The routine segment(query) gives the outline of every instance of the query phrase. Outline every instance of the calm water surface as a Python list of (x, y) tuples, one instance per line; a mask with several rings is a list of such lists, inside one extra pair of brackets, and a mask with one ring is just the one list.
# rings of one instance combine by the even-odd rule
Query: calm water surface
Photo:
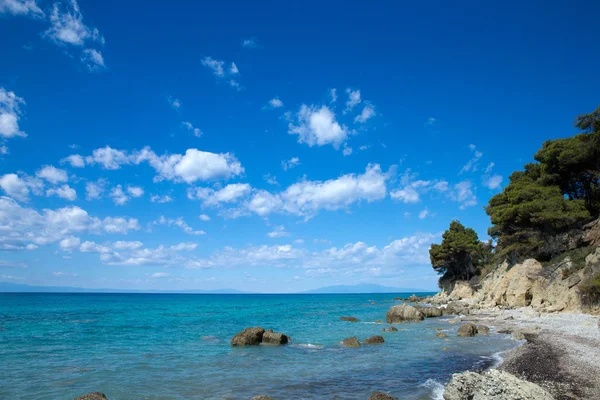
[[(486, 368), (495, 361), (494, 354), (516, 346), (507, 335), (495, 334), (472, 338), (456, 338), (456, 325), (448, 324), (445, 318), (429, 319), (423, 322), (396, 325), (400, 332), (380, 333), (385, 324), (375, 324), (394, 303), (393, 298), (411, 294), (297, 295), (190, 295), (142, 294), (0, 294), (0, 399), (69, 399), (93, 391), (102, 391), (112, 400), (151, 399), (247, 399), (258, 394), (267, 394), (277, 399), (367, 399), (374, 390), (384, 391), (403, 399), (434, 399), (440, 396), (439, 386), (448, 381), (452, 373), (474, 368)], [(286, 333), (294, 339), (291, 345), (277, 347), (230, 348), (229, 341), (233, 335), (247, 326), (262, 326)], [(360, 341), (377, 334), (383, 335), (387, 343), (351, 349), (341, 347), (340, 342), (344, 337), (357, 336)], [(344, 314), (360, 318), (360, 323), (350, 323), (337, 320)], [(448, 339), (437, 338), (434, 333), (439, 326), (447, 330)]]

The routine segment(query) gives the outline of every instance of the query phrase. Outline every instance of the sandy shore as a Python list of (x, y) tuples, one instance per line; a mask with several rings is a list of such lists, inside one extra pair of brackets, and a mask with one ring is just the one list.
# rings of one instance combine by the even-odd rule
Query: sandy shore
[(460, 318), (464, 321), (474, 321), (493, 327), (496, 332), (521, 332), (527, 341), (523, 345), (505, 354), (503, 362), (498, 368), (530, 382), (536, 383), (548, 391), (557, 399), (600, 399), (600, 330), (598, 317), (586, 314), (540, 314), (529, 308), (507, 310), (472, 310), (470, 315)]

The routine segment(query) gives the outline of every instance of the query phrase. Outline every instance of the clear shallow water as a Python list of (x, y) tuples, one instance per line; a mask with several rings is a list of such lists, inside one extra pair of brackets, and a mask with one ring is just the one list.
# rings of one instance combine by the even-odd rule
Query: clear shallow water
[[(394, 303), (392, 294), (318, 295), (198, 295), (136, 294), (0, 294), (0, 399), (69, 399), (93, 391), (103, 391), (110, 400), (153, 399), (248, 399), (255, 395), (266, 394), (278, 399), (367, 399), (374, 390), (384, 391), (403, 399), (432, 399), (439, 395), (439, 385), (448, 381), (452, 373), (475, 368), (486, 368), (495, 362), (494, 354), (514, 347), (515, 343), (506, 335), (495, 334), (470, 338), (456, 338), (456, 325), (447, 324), (444, 318), (427, 319), (423, 322), (396, 325), (400, 332), (380, 333), (387, 324), (374, 324), (377, 319), (385, 320), (385, 313)], [(229, 341), (238, 331), (250, 326), (261, 326), (288, 334), (294, 340), (289, 346), (230, 348)], [(357, 336), (361, 341), (375, 334), (383, 335), (387, 343), (351, 349), (341, 347), (340, 342), (344, 337)], [(435, 337), (437, 326), (448, 330), (448, 340)], [(356, 316), (362, 322), (352, 323), (337, 320), (343, 315)]]

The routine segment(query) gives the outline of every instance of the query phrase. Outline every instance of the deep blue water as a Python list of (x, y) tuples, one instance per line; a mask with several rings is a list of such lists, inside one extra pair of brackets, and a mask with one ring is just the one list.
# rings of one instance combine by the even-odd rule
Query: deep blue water
[[(418, 323), (398, 324), (399, 333), (380, 333), (387, 324), (375, 324), (378, 319), (385, 321), (385, 313), (394, 303), (395, 294), (315, 295), (198, 295), (138, 294), (0, 294), (0, 399), (69, 399), (93, 391), (102, 391), (112, 400), (151, 399), (247, 399), (258, 394), (267, 394), (277, 399), (367, 399), (374, 390), (384, 391), (403, 399), (435, 399), (435, 387), (448, 381), (452, 373), (490, 366), (495, 353), (514, 347), (515, 343), (505, 335), (495, 334), (470, 338), (456, 338), (456, 325), (449, 324), (445, 318), (434, 318)], [(250, 326), (261, 326), (288, 334), (294, 340), (290, 345), (277, 347), (231, 348), (228, 341), (239, 331)], [(386, 343), (353, 349), (344, 348), (339, 344), (345, 337), (356, 336), (361, 340), (376, 334), (384, 335)], [(356, 316), (360, 323), (339, 322), (339, 316)], [(437, 326), (447, 329), (448, 339), (435, 336)]]

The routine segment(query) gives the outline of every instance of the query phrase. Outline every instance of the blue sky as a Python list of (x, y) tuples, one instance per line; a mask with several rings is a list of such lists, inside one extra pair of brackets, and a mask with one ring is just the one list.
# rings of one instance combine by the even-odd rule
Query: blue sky
[(482, 206), (507, 183), (508, 175), (529, 161), (544, 140), (572, 135), (574, 117), (597, 107), (599, 89), (597, 40), (600, 28), (581, 17), (600, 13), (600, 3), (593, 1), (513, 2), (446, 1), (355, 3), (341, 2), (261, 2), (193, 3), (176, 1), (159, 7), (146, 2), (0, 0), (0, 280), (26, 284), (131, 289), (234, 289), (264, 292), (293, 292), (334, 284), (377, 283), (397, 287), (436, 288), (437, 277), (429, 266), (428, 249), (455, 218), (475, 229), (484, 240), (489, 222)]

